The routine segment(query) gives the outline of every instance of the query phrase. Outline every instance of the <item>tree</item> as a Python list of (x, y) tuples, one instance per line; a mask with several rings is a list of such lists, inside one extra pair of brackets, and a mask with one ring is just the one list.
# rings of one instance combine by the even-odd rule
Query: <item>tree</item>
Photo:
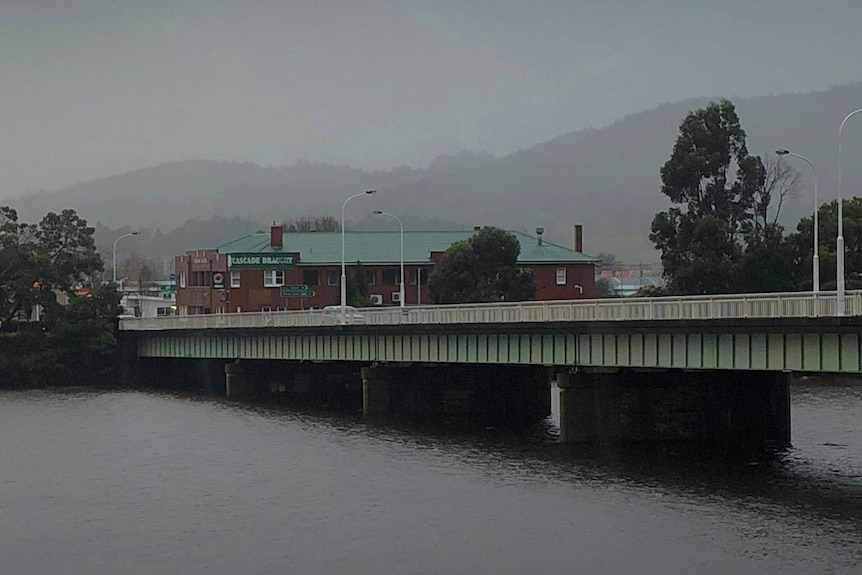
[(319, 215), (315, 216), (308, 215), (292, 218), (287, 220), (283, 223), (285, 232), (329, 232), (340, 231), (341, 227), (339, 222), (335, 217), (328, 215)]
[(60, 308), (56, 324), (47, 336), (47, 344), (54, 351), (57, 362), (62, 368), (62, 378), (67, 383), (71, 381), (80, 384), (90, 384), (99, 374), (103, 374), (113, 369), (117, 342), (115, 332), (117, 317), (123, 311), (119, 304), (120, 296), (113, 283), (98, 286), (87, 296), (73, 295), (70, 299), (68, 305)]
[(95, 249), (92, 228), (72, 210), (65, 210), (58, 214), (49, 211), (38, 225), (19, 223), (16, 211), (7, 207), (0, 207), (0, 303), (0, 320), (5, 324), (21, 314), (28, 316), (32, 307), (37, 301), (49, 312), (56, 312), (56, 292), (73, 293), (75, 288), (84, 285), (89, 285), (91, 276), (103, 268), (102, 261)]
[(92, 274), (103, 269), (103, 264), (96, 250), (93, 237), (94, 229), (73, 210), (67, 209), (58, 214), (50, 212), (44, 216), (35, 231), (36, 244), (35, 249), (43, 269), (42, 283), (47, 287), (69, 293), (80, 284), (88, 284)]
[(615, 296), (611, 287), (609, 278), (598, 278), (595, 283), (595, 297), (600, 299), (605, 298), (610, 298)]
[[(845, 272), (847, 289), (862, 289), (862, 197), (852, 197), (843, 201), (843, 233), (845, 241)], [(819, 225), (819, 247), (821, 290), (835, 290), (837, 285), (837, 264), (836, 251), (837, 223), (837, 200), (819, 205), (818, 213)], [(804, 289), (812, 289), (812, 278), (811, 269), (813, 254), (813, 216), (800, 219), (795, 232), (788, 237), (797, 267), (803, 272), (800, 282)]]
[[(746, 136), (732, 103), (725, 99), (688, 114), (682, 123), (670, 159), (661, 167), (662, 191), (677, 205), (657, 214), (652, 223), (650, 239), (662, 253), (662, 261), (669, 293), (686, 294), (729, 293), (751, 289), (756, 285), (759, 292), (787, 288), (783, 273), (791, 264), (790, 250), (781, 250), (782, 262), (772, 261), (770, 268), (758, 267), (783, 241), (783, 229), (769, 217), (770, 206), (776, 206), (776, 218), (781, 204), (795, 190), (796, 174), (780, 162), (773, 162), (749, 155), (746, 144)], [(756, 280), (750, 275), (758, 271)]]
[(603, 252), (599, 252), (596, 254), (596, 258), (601, 261), (595, 265), (597, 269), (604, 269), (613, 270), (618, 268), (622, 265), (618, 261), (616, 255), (612, 253)]
[(368, 292), (368, 279), (367, 272), (359, 260), (355, 267), (347, 277), (347, 282), (345, 291), (346, 295), (346, 304), (355, 307), (365, 307), (371, 304)]
[(139, 290), (145, 291), (156, 278), (156, 270), (158, 266), (151, 259), (140, 256), (136, 254), (131, 254), (122, 264), (118, 263), (119, 278), (124, 278), (129, 282), (137, 284)]
[(467, 303), (501, 301), (521, 301), (535, 297), (536, 288), (532, 270), (517, 268), (517, 259), (520, 252), (520, 244), (514, 235), (495, 227), (485, 227), (468, 239), (455, 243), (446, 250), (439, 266), (430, 277), (427, 284), (433, 303)]
[(0, 323), (6, 330), (16, 327), (11, 320), (22, 314), (28, 315), (37, 295), (33, 287), (39, 276), (35, 255), (27, 241), (32, 235), (28, 226), (19, 223), (17, 213), (14, 209), (3, 206), (0, 210)]
[[(781, 210), (785, 203), (798, 195), (798, 189), (801, 176), (799, 172), (785, 162), (783, 158), (766, 155), (763, 161), (764, 173), (761, 187), (755, 198), (754, 208), (755, 218), (764, 230), (768, 224), (776, 224), (779, 219)], [(770, 208), (774, 208), (773, 216), (769, 217)]]

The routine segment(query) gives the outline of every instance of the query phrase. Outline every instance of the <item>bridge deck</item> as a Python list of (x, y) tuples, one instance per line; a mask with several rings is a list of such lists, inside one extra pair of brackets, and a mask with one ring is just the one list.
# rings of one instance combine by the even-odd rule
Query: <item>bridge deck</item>
[[(638, 298), (428, 306), (414, 306), (403, 308), (365, 308), (341, 321), (337, 312), (324, 312), (320, 310), (178, 316), (121, 320), (120, 329), (133, 331), (283, 327), (287, 328), (332, 326), (342, 323), (376, 326), (397, 325), (488, 324), (584, 322), (607, 321), (634, 322), (656, 320), (705, 320), (751, 318), (777, 319), (788, 318), (810, 318), (834, 316), (838, 308), (836, 292), (796, 292), (792, 293), (750, 294), (664, 298)], [(862, 289), (846, 293), (845, 307), (847, 316), (862, 315)]]

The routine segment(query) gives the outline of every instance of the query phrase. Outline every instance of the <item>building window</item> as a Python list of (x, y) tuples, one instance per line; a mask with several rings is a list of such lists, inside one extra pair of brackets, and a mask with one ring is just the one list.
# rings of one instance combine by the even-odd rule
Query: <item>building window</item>
[(330, 270), (327, 275), (327, 284), (330, 286), (338, 286), (340, 283), (340, 271)]
[(180, 279), (180, 288), (185, 288), (186, 286), (186, 272), (180, 272), (179, 281)]
[(427, 270), (424, 268), (415, 268), (408, 271), (408, 279), (409, 285), (417, 285), (417, 276), (420, 281), (423, 286), (427, 283)]
[(277, 312), (284, 312), (286, 311), (286, 307), (284, 306), (278, 306), (277, 308)]
[(280, 287), (284, 285), (284, 270), (264, 270), (264, 287)]
[(267, 313), (271, 312), (271, 307), (269, 306), (262, 306), (261, 310), (263, 313)]
[(562, 267), (558, 267), (560, 268), (556, 268), (556, 285), (566, 285), (566, 268)]
[(382, 273), (382, 285), (399, 285), (399, 269), (384, 269)]
[(241, 271), (230, 271), (230, 288), (241, 288)]
[(376, 275), (375, 270), (364, 270), (367, 285), (375, 285), (376, 283)]
[(319, 285), (319, 270), (303, 270), (303, 284), (310, 286), (315, 286)]

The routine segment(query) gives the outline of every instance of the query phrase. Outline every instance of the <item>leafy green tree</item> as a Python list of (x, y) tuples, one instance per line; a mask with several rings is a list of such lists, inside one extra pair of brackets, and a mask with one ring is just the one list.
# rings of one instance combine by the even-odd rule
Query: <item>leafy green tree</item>
[(102, 260), (96, 251), (93, 236), (94, 230), (72, 210), (63, 210), (60, 214), (48, 213), (38, 225), (19, 223), (16, 210), (6, 207), (0, 207), (0, 303), (0, 321), (9, 326), (11, 319), (23, 314), (29, 316), (32, 306), (39, 302), (52, 322), (57, 310), (56, 292), (73, 293), (76, 287), (90, 285), (91, 276), (103, 268)]
[(47, 334), (47, 345), (55, 351), (56, 358), (64, 374), (64, 381), (86, 384), (112, 370), (115, 365), (115, 354), (117, 342), (115, 335), (118, 314), (122, 313), (122, 308), (119, 304), (121, 296), (112, 283), (98, 286), (85, 296), (75, 295), (70, 298), (68, 305), (60, 308), (55, 326)]
[(368, 290), (368, 272), (361, 263), (357, 260), (356, 265), (347, 277), (347, 283), (345, 292), (347, 305), (355, 307), (365, 307), (370, 305), (370, 300)]
[[(852, 197), (843, 201), (843, 233), (845, 240), (845, 255), (846, 285), (847, 289), (862, 289), (862, 197)], [(837, 199), (819, 206), (818, 210), (819, 230), (819, 249), (821, 290), (834, 290), (837, 286), (837, 260), (836, 256), (837, 220)], [(811, 269), (813, 254), (813, 215), (800, 220), (794, 233), (787, 238), (793, 252), (796, 264), (802, 273), (800, 283), (804, 289), (812, 289)]]
[(495, 227), (484, 227), (467, 240), (457, 242), (447, 249), (439, 266), (427, 281), (433, 303), (467, 303), (501, 301), (520, 301), (535, 298), (536, 288), (532, 270), (519, 268), (516, 261), (520, 252), (520, 244), (514, 235)]
[(33, 287), (40, 275), (35, 254), (27, 240), (31, 238), (29, 227), (19, 223), (17, 213), (14, 209), (0, 206), (0, 303), (0, 323), (6, 329), (13, 327), (12, 319), (22, 314), (28, 315), (36, 298), (36, 292)]
[(766, 164), (759, 158), (748, 153), (745, 134), (732, 103), (725, 99), (688, 114), (682, 123), (670, 159), (661, 167), (662, 191), (676, 206), (657, 214), (652, 223), (650, 239), (662, 253), (662, 261), (669, 293), (686, 294), (730, 293), (741, 291), (771, 291), (792, 288), (794, 281), (787, 275), (792, 265), (792, 250), (785, 249), (782, 229), (769, 215), (770, 206), (778, 199), (778, 209), (789, 193), (787, 188), (795, 185), (794, 172), (774, 163)]
[(35, 249), (43, 269), (42, 283), (49, 287), (69, 293), (80, 285), (88, 285), (91, 274), (103, 269), (103, 263), (96, 250), (93, 236), (94, 228), (88, 226), (87, 221), (81, 218), (74, 210), (67, 209), (58, 214), (50, 212), (44, 216), (35, 231), (36, 244)]
[[(115, 355), (117, 318), (120, 312), (120, 295), (112, 284), (97, 285), (85, 296), (75, 294), (77, 288), (92, 284), (92, 275), (102, 268), (102, 262), (95, 250), (92, 229), (72, 210), (47, 214), (38, 225), (19, 224), (16, 211), (7, 207), (0, 207), (0, 318), (4, 329), (18, 326), (18, 322), (9, 322), (11, 318), (29, 317), (32, 307), (38, 303), (44, 307), (46, 318), (34, 329), (1, 335), (4, 344), (0, 348), (0, 384), (11, 386), (33, 386), (76, 383), (93, 383), (110, 375), (117, 364)], [(59, 305), (56, 296), (64, 292), (69, 298), (68, 305)]]

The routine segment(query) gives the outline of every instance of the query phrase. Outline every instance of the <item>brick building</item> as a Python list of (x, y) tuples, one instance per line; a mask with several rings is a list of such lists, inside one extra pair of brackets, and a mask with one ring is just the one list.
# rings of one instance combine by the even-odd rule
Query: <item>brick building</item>
[[(251, 234), (228, 243), (216, 249), (191, 251), (175, 258), (177, 285), (177, 306), (179, 314), (225, 313), (271, 311), (318, 308), (340, 304), (341, 232), (312, 232), (284, 233), (282, 226), (273, 226), (269, 232)], [(582, 252), (581, 226), (575, 226), (573, 249), (544, 241), (541, 237), (513, 231), (522, 248), (517, 265), (534, 269), (538, 300), (563, 300), (595, 297), (595, 258)], [(399, 304), (400, 232), (345, 232), (345, 257), (348, 278), (352, 277), (357, 266), (361, 266), (366, 278), (368, 293), (374, 305), (390, 306)], [(404, 231), (405, 305), (431, 304), (426, 281), (448, 247), (471, 236), (474, 231)]]

